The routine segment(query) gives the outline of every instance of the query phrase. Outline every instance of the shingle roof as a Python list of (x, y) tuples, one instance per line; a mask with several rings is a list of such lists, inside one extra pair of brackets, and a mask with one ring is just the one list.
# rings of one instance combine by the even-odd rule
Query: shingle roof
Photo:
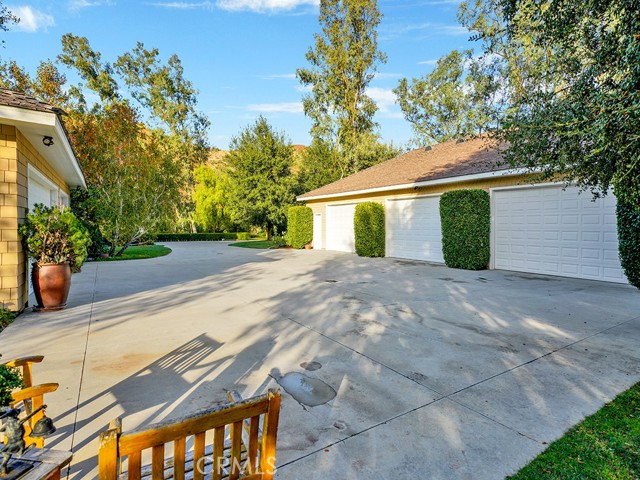
[(42, 112), (58, 114), (64, 113), (62, 110), (49, 104), (40, 101), (32, 97), (10, 90), (4, 88), (0, 88), (0, 105), (25, 109)]
[(431, 147), (416, 149), (312, 191), (297, 197), (301, 200), (312, 197), (345, 193), (397, 185), (403, 185), (434, 180), (502, 170), (510, 168), (503, 164), (500, 152), (502, 148), (491, 147), (487, 138), (478, 138), (462, 142), (452, 141), (435, 145)]

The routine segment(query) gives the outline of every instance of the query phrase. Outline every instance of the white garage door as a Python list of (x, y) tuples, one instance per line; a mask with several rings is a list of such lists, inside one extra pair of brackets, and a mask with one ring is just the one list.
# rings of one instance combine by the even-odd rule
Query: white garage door
[(356, 203), (346, 205), (332, 205), (326, 207), (326, 249), (351, 253), (355, 252), (354, 225), (354, 216)]
[(391, 199), (386, 201), (386, 255), (392, 257), (412, 259), (443, 263), (442, 240), (439, 207), (440, 196), (425, 197), (408, 199)]
[(579, 189), (574, 187), (549, 186), (498, 190), (493, 190), (493, 213), (494, 267), (500, 269), (626, 283), (626, 279), (621, 268), (618, 256), (615, 207), (617, 202), (612, 194), (593, 202), (589, 192), (579, 193)]

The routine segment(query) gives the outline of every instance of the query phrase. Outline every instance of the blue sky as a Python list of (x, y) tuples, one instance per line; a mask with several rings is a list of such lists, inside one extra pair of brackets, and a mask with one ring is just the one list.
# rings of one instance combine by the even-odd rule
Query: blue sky
[[(2, 36), (6, 44), (0, 51), (2, 60), (13, 59), (33, 72), (41, 59), (54, 58), (61, 52), (60, 38), (65, 33), (86, 36), (94, 50), (101, 52), (103, 60), (114, 61), (117, 56), (132, 49), (139, 40), (148, 48), (157, 47), (164, 59), (175, 52), (182, 59), (186, 77), (199, 89), (199, 108), (211, 119), (210, 140), (212, 145), (226, 150), (230, 139), (262, 113), (279, 131), (284, 131), (294, 144), (309, 144), (309, 121), (302, 112), (301, 99), (304, 93), (295, 76), (296, 68), (307, 66), (305, 54), (313, 42), (313, 34), (319, 31), (317, 18), (319, 0), (213, 0), (209, 1), (133, 0), (53, 0), (5, 1), (5, 5), (23, 20)], [(376, 117), (382, 139), (403, 146), (412, 136), (409, 124), (404, 120), (391, 92), (400, 78), (420, 76), (431, 70), (436, 59), (453, 49), (470, 48), (469, 34), (456, 20), (458, 0), (380, 0), (379, 5), (383, 18), (379, 30), (379, 48), (388, 55), (388, 62), (379, 67), (379, 76), (371, 83), (369, 94), (380, 107)]]

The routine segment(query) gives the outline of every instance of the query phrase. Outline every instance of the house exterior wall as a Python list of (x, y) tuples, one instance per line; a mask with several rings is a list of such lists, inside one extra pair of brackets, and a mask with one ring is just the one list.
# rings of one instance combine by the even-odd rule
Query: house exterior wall
[(483, 189), (488, 191), (492, 188), (530, 184), (534, 178), (529, 175), (517, 175), (515, 176), (503, 176), (477, 180), (467, 181), (462, 181), (441, 184), (417, 188), (394, 190), (339, 197), (332, 199), (305, 200), (305, 204), (313, 210), (314, 214), (322, 214), (322, 244), (326, 246), (326, 209), (327, 205), (334, 205), (356, 203), (371, 201), (379, 202), (384, 205), (387, 199), (396, 198), (408, 198), (426, 195), (439, 194), (452, 190), (465, 189)]
[(28, 268), (27, 259), (18, 234), (18, 225), (24, 222), (28, 205), (28, 166), (32, 165), (65, 193), (69, 195), (69, 187), (42, 156), (37, 151), (15, 126), (0, 125), (0, 305), (14, 311), (20, 311), (26, 306), (28, 299), (28, 285), (27, 280)]

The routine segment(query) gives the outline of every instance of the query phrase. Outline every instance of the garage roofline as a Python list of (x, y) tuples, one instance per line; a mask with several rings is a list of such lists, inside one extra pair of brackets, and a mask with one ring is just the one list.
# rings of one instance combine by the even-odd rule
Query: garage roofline
[(392, 191), (406, 189), (416, 189), (431, 186), (452, 183), (465, 182), (497, 177), (517, 176), (531, 172), (525, 169), (519, 169), (511, 169), (498, 171), (486, 172), (475, 174), (443, 178), (439, 179), (380, 187), (337, 193), (313, 196), (310, 197), (300, 196), (295, 199), (298, 201), (306, 201), (328, 199), (345, 197), (366, 194)]

